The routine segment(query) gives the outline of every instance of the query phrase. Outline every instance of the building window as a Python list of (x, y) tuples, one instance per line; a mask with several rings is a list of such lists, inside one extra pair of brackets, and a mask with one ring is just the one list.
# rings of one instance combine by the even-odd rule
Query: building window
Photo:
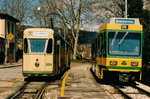
[(14, 34), (14, 23), (12, 23), (12, 34)]
[(8, 27), (7, 25), (8, 29), (8, 35), (10, 32), (10, 22), (8, 20)]

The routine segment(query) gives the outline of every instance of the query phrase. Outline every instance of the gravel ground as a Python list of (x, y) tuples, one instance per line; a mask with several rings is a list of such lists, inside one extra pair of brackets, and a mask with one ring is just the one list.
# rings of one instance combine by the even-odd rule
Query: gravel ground
[(15, 67), (11, 68), (8, 68), (0, 69), (0, 87), (1, 87), (0, 90), (0, 99), (4, 99), (13, 93), (18, 89), (24, 84), (24, 79), (21, 80), (15, 83), (12, 83), (7, 86), (3, 87), (2, 86), (3, 85), (7, 83), (11, 82), (21, 77), (22, 77), (22, 67)]
[[(88, 69), (89, 71), (90, 66), (86, 66), (91, 64), (81, 63), (72, 63), (72, 67), (75, 71), (69, 74), (68, 79), (69, 80), (69, 78), (73, 80), (72, 81), (70, 80), (71, 83), (66, 84), (66, 89), (68, 85), (69, 86), (73, 88), (80, 87), (87, 87), (87, 85), (93, 87), (95, 87), (95, 85), (92, 85), (93, 81), (91, 80), (87, 81), (87, 79), (92, 79), (88, 77), (90, 72), (86, 72)], [(9, 82), (11, 82), (21, 77), (22, 77), (22, 67), (12, 67), (14, 68), (10, 68), (0, 69), (0, 86), (1, 86)], [(24, 79), (21, 80), (15, 83), (13, 83), (5, 87), (1, 87), (0, 90), (0, 99), (4, 99), (21, 87), (24, 83)], [(46, 91), (44, 95), (44, 99), (57, 99), (57, 98), (60, 94), (60, 86), (57, 86), (61, 84), (56, 84), (54, 85), (50, 85), (47, 89), (46, 87)], [(102, 89), (104, 89), (104, 91), (109, 93), (111, 95), (116, 99), (124, 99), (124, 97), (117, 92), (113, 87), (107, 84), (99, 84)], [(141, 95), (133, 94), (131, 95), (135, 98), (133, 99), (150, 99), (150, 98), (144, 95)], [(137, 86), (139, 86), (141, 88), (150, 92), (150, 87), (145, 85), (138, 82), (136, 82)], [(138, 90), (134, 89), (130, 87), (127, 87), (123, 89), (123, 90), (129, 93), (130, 92), (138, 93)], [(78, 96), (76, 96), (77, 99), (81, 97), (83, 97), (79, 95), (85, 95), (85, 93), (81, 94), (81, 92), (80, 92), (76, 94), (78, 94)], [(85, 74), (83, 75), (82, 76), (82, 71)], [(90, 99), (94, 99), (96, 98), (92, 98)], [(79, 75), (81, 76), (76, 76)]]
[(115, 90), (115, 88), (110, 85), (100, 84), (101, 89), (102, 88), (109, 93), (116, 99), (124, 99), (124, 98), (121, 94), (117, 94), (119, 93)]
[[(139, 94), (140, 92), (136, 89), (133, 88), (129, 86), (126, 86), (123, 88), (120, 89), (124, 91), (122, 92), (132, 93), (134, 93), (129, 95), (132, 97), (134, 98), (132, 99), (150, 99), (150, 97), (147, 96), (143, 94)], [(115, 97), (115, 99), (124, 99), (124, 98), (120, 93), (119, 95), (115, 88), (110, 85), (101, 84), (100, 87), (101, 85), (101, 89), (102, 88), (109, 93)], [(138, 82), (137, 83), (140, 88), (141, 88), (146, 90), (150, 92), (150, 87), (145, 85)]]

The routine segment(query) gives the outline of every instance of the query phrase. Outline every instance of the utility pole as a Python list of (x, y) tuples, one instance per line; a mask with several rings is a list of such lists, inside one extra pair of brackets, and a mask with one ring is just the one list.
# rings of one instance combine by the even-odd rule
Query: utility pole
[(124, 15), (126, 19), (128, 17), (127, 12), (127, 0), (125, 0), (125, 15)]
[(54, 18), (50, 18), (51, 26), (52, 29), (54, 29)]

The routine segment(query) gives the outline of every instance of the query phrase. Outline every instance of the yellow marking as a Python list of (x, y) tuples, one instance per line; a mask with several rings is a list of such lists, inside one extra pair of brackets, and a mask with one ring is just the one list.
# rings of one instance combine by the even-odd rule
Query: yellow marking
[[(142, 59), (133, 59), (119, 58), (99, 58), (98, 61), (98, 65), (102, 65), (111, 66), (110, 63), (110, 61), (117, 61), (117, 65), (115, 66), (121, 66), (125, 67), (128, 66), (132, 67), (131, 64), (131, 62), (138, 62), (138, 66), (135, 67), (141, 67), (142, 65)], [(126, 62), (126, 65), (122, 65), (123, 60), (124, 61)], [(102, 59), (102, 63), (101, 61)]]
[(42, 70), (35, 68), (37, 69), (33, 69), (32, 71), (40, 71)]
[(140, 71), (140, 81), (142, 78), (142, 71)]
[(101, 70), (101, 79), (103, 79), (103, 67)]
[(103, 71), (104, 69), (102, 67), (100, 72), (100, 68), (98, 68), (98, 78), (103, 79)]
[(5, 87), (9, 85), (18, 81), (24, 78), (25, 77), (21, 77), (11, 82), (5, 84), (1, 86), (0, 87)]
[(71, 71), (72, 70), (69, 70), (63, 80), (61, 89), (60, 96), (64, 96), (65, 83), (65, 81), (67, 77)]
[(140, 72), (142, 70), (134, 70), (122, 69), (106, 69), (104, 70), (113, 71), (129, 71), (136, 72)]
[(101, 78), (100, 67), (99, 69), (98, 67), (98, 78), (102, 79)]
[(51, 89), (47, 89), (46, 88), (45, 93), (50, 92), (51, 92)]
[[(100, 27), (100, 31), (107, 29), (120, 30), (133, 30), (142, 31), (143, 29), (142, 25), (129, 24), (105, 24), (101, 26)], [(128, 29), (121, 29), (121, 26), (124, 25), (128, 25)]]

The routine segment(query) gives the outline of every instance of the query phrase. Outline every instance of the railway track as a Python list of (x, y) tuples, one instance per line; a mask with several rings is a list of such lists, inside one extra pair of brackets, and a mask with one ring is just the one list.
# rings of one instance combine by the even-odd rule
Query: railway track
[(49, 85), (49, 82), (26, 82), (20, 89), (13, 94), (6, 98), (9, 99), (41, 99), (42, 96), (46, 87)]
[(131, 99), (146, 99), (150, 98), (150, 91), (148, 91), (140, 87), (139, 87), (141, 83), (139, 83), (136, 85), (123, 86), (113, 85), (112, 83), (112, 85), (124, 98)]
[(14, 93), (7, 97), (6, 99), (41, 99), (46, 96), (44, 95), (49, 92), (49, 93), (54, 94), (56, 94), (57, 97), (58, 95), (58, 91), (57, 91), (54, 93), (53, 90), (57, 90), (59, 89), (62, 83), (62, 79), (63, 75), (65, 72), (65, 71), (60, 74), (60, 75), (53, 77), (29, 77), (25, 79), (26, 82), (24, 84), (21, 88)]

